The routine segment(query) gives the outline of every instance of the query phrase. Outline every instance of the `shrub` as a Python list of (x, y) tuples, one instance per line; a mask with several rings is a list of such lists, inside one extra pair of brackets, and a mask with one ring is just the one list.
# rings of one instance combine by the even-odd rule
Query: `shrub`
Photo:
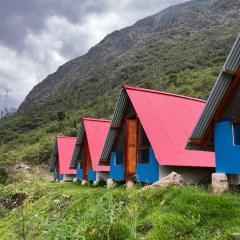
[(7, 179), (7, 174), (4, 169), (5, 168), (0, 168), (0, 184), (5, 184)]

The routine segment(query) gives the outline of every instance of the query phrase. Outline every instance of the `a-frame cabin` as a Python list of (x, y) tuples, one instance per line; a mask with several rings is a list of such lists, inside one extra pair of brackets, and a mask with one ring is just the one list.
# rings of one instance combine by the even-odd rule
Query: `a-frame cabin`
[(214, 154), (200, 151), (191, 151), (185, 150), (185, 144), (195, 123), (199, 116), (206, 102), (201, 100), (183, 96), (146, 89), (129, 86), (124, 86), (116, 106), (111, 125), (101, 156), (100, 164), (110, 164), (110, 178), (116, 181), (135, 181), (145, 183), (151, 183), (156, 181), (174, 171), (183, 175), (185, 181), (189, 183), (197, 183), (203, 181), (210, 181), (211, 172), (213, 172), (215, 167)]
[(237, 182), (239, 185), (240, 181), (231, 174), (240, 175), (240, 107), (239, 103), (240, 97), (240, 34), (239, 34), (217, 79), (208, 99), (205, 107), (190, 137), (186, 149), (197, 150), (215, 151), (216, 165), (216, 172), (221, 173), (230, 174), (231, 178), (235, 179), (233, 183)]
[(71, 169), (77, 169), (77, 176), (78, 180), (95, 181), (106, 180), (108, 176), (109, 170), (109, 166), (99, 166), (100, 157), (102, 150), (110, 125), (110, 121), (108, 120), (89, 118), (83, 118), (81, 121), (80, 126), (77, 137), (77, 139), (72, 158), (70, 166)]
[(72, 181), (76, 176), (76, 170), (74, 170), (70, 169), (70, 163), (72, 156), (74, 148), (76, 141), (76, 137), (58, 136), (57, 135), (54, 146), (53, 154), (50, 166), (50, 171), (54, 172), (54, 180), (65, 181)]

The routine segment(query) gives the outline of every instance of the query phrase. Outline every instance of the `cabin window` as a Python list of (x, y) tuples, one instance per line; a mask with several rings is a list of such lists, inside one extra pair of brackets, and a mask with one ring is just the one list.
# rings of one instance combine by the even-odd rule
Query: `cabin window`
[(145, 149), (143, 149), (138, 151), (138, 163), (142, 164), (141, 163), (145, 164), (149, 163), (149, 148)]
[(240, 124), (234, 124), (233, 127), (233, 132), (234, 144), (236, 145), (240, 145)]
[(89, 158), (88, 167), (91, 171), (93, 169), (92, 166), (92, 160), (90, 159)]
[(80, 169), (83, 169), (83, 160), (81, 160), (80, 159), (79, 164)]
[(78, 157), (80, 169), (83, 169), (84, 153), (84, 147), (83, 146), (85, 145), (81, 145), (80, 147), (79, 145), (80, 149), (79, 156)]
[(123, 159), (124, 153), (122, 152), (116, 152), (116, 165), (122, 165), (123, 163)]
[(138, 163), (142, 164), (146, 164), (149, 163), (149, 159), (150, 143), (144, 130), (140, 122), (139, 121), (138, 132)]
[(124, 123), (123, 123), (120, 128), (119, 135), (115, 146), (116, 158), (115, 164), (118, 165), (122, 165), (124, 161), (124, 148), (125, 142), (124, 140), (125, 136), (124, 137), (125, 132)]

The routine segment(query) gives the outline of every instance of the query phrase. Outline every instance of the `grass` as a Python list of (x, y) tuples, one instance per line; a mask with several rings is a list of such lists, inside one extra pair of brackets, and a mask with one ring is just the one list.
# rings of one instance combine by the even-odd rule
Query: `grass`
[(89, 240), (106, 239), (126, 239), (130, 240), (135, 239), (160, 239), (164, 240), (171, 239), (232, 239), (232, 234), (240, 231), (240, 196), (237, 192), (232, 192), (221, 195), (213, 195), (206, 189), (194, 187), (186, 187), (182, 188), (172, 187), (165, 190), (156, 189), (148, 190), (142, 192), (137, 188), (133, 190), (127, 190), (123, 187), (118, 187), (109, 191), (103, 186), (96, 187), (80, 186), (76, 183), (45, 183), (39, 181), (27, 184), (16, 184), (3, 187), (0, 193), (0, 198), (4, 191), (23, 191), (27, 193), (28, 197), (23, 205), (13, 210), (6, 210), (0, 219), (0, 239), (85, 239)]

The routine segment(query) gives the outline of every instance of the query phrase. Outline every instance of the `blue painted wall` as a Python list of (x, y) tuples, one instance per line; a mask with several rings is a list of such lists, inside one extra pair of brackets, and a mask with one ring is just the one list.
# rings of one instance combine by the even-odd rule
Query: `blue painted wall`
[(110, 178), (116, 181), (123, 181), (124, 179), (124, 168), (123, 164), (116, 164), (116, 153), (114, 152), (111, 153), (110, 162)]
[(59, 181), (62, 181), (64, 178), (64, 174), (60, 174), (59, 177)]
[(147, 164), (141, 164), (137, 163), (136, 172), (136, 178), (137, 182), (151, 183), (155, 182), (159, 180), (159, 164), (156, 159), (155, 156), (154, 152), (152, 148), (150, 148), (149, 155), (149, 163)]
[(54, 171), (54, 180), (58, 179), (57, 166), (55, 166)]
[[(78, 160), (77, 165), (77, 179), (82, 180), (83, 178), (83, 169), (80, 168), (80, 163)], [(88, 170), (88, 180), (91, 181), (95, 181), (96, 179), (96, 172), (92, 170)]]
[(233, 131), (233, 127), (231, 122), (230, 121), (225, 119), (226, 120), (222, 120), (215, 125), (214, 134), (215, 153), (216, 161), (216, 172), (222, 173), (233, 174), (240, 174), (240, 146), (238, 145), (234, 145)]
[(78, 180), (82, 180), (83, 176), (83, 169), (80, 168), (80, 163), (78, 160), (77, 165), (77, 175), (76, 176)]
[[(149, 163), (147, 164), (141, 164), (137, 163), (136, 170), (136, 180), (137, 182), (148, 183), (152, 183), (158, 180), (159, 178), (159, 165), (155, 157), (155, 156), (154, 152), (152, 148), (150, 148), (149, 155)], [(116, 181), (122, 181), (125, 179), (124, 174), (124, 165), (122, 164), (116, 164), (116, 153), (112, 151), (110, 161), (110, 178)]]
[(57, 180), (62, 181), (64, 177), (64, 174), (60, 174), (59, 176), (57, 170), (58, 166), (56, 165), (54, 169), (54, 180)]
[(88, 180), (91, 181), (95, 181), (96, 179), (96, 172), (91, 169), (89, 169), (88, 172)]

